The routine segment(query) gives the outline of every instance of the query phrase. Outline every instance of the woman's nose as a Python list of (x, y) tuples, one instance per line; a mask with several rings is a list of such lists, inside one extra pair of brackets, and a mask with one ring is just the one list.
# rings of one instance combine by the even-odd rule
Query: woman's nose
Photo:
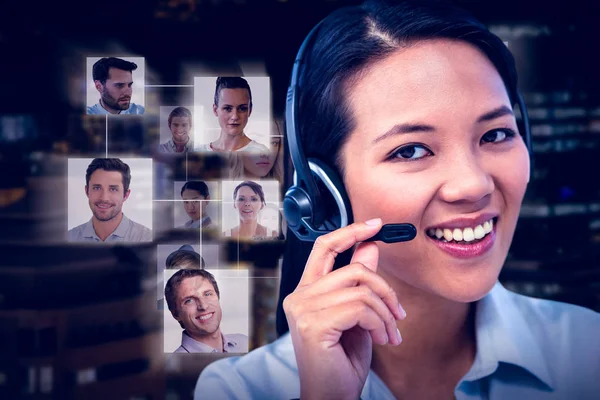
[(491, 175), (478, 160), (473, 157), (468, 159), (462, 158), (462, 160), (454, 158), (452, 164), (445, 171), (447, 178), (440, 190), (440, 196), (445, 202), (452, 203), (464, 202), (471, 203), (476, 203), (492, 193), (495, 189), (494, 179)]

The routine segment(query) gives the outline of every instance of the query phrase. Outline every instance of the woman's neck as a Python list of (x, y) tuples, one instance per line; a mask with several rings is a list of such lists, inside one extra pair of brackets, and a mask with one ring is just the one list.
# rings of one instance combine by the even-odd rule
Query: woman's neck
[(250, 237), (255, 236), (258, 225), (257, 220), (240, 220), (239, 231), (239, 236), (244, 237)]
[(243, 132), (241, 135), (229, 135), (225, 132), (221, 131), (219, 138), (214, 142), (211, 143), (212, 148), (218, 151), (236, 151), (250, 143), (252, 139), (248, 138)]
[(434, 395), (439, 388), (425, 388), (425, 393), (421, 392), (423, 382), (440, 382), (441, 392), (445, 393), (450, 389), (450, 397), (454, 387), (472, 366), (475, 355), (474, 303), (461, 303), (448, 300), (411, 286), (400, 280), (380, 272), (386, 281), (394, 288), (403, 307), (407, 313), (406, 319), (397, 323), (404, 341), (398, 347), (373, 345), (373, 358), (371, 367), (386, 384), (395, 395), (401, 398), (410, 398), (423, 394)]

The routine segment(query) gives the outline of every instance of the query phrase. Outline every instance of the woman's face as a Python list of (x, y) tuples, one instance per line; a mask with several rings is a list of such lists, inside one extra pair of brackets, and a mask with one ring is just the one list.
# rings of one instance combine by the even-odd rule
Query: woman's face
[(248, 122), (251, 111), (249, 94), (247, 89), (239, 88), (233, 89), (221, 89), (219, 96), (219, 105), (213, 105), (213, 111), (218, 120), (221, 130), (227, 134), (232, 135), (241, 135)]
[(207, 199), (198, 192), (198, 191), (190, 189), (185, 189), (182, 194), (183, 205), (186, 212), (189, 217), (194, 221), (198, 220), (205, 215), (205, 202), (201, 200), (205, 200)]
[(251, 188), (248, 186), (241, 186), (238, 190), (234, 205), (234, 207), (238, 209), (240, 220), (244, 221), (257, 220), (259, 211), (263, 208), (263, 205), (259, 195)]
[[(360, 221), (381, 217), (384, 223), (408, 222), (414, 224), (418, 233), (413, 242), (390, 244), (378, 243), (380, 251), (380, 273), (388, 279), (395, 278), (417, 288), (452, 300), (466, 302), (478, 300), (490, 290), (496, 281), (510, 246), (529, 175), (529, 160), (526, 147), (518, 131), (510, 102), (502, 80), (492, 63), (474, 47), (462, 42), (446, 40), (429, 40), (398, 51), (373, 65), (350, 86), (348, 95), (356, 125), (342, 149), (344, 180), (352, 205), (355, 220)], [(437, 229), (450, 240), (433, 238)], [(472, 234), (480, 237), (483, 232), (484, 238), (465, 242)], [(487, 234), (489, 221), (493, 221), (493, 230)]]
[(271, 148), (269, 153), (251, 152), (245, 152), (241, 155), (245, 171), (251, 176), (260, 177), (266, 176), (271, 170), (276, 162), (281, 142), (281, 138), (278, 137), (272, 138), (270, 144)]

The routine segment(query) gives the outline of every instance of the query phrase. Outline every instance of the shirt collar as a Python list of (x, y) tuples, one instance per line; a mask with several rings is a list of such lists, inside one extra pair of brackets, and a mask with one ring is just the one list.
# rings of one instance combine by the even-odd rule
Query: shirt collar
[[(197, 341), (189, 336), (185, 330), (182, 333), (182, 346), (187, 350), (192, 353), (201, 352), (217, 352), (217, 350), (206, 344)], [(222, 341), (224, 345), (223, 352), (228, 352), (231, 348), (235, 348), (238, 344), (237, 342), (227, 338), (221, 332)]]
[(185, 226), (190, 227), (194, 226), (195, 223), (196, 225), (197, 223), (198, 227), (202, 227), (202, 226), (206, 221), (210, 219), (210, 218), (207, 214), (204, 218), (203, 216), (200, 220), (193, 221), (195, 220), (189, 220), (185, 225)]
[(95, 232), (93, 225), (93, 218), (91, 218), (85, 225), (83, 231), (83, 237), (88, 238), (98, 238), (99, 241), (99, 239)]
[[(186, 151), (190, 151), (193, 147), (193, 143), (190, 136), (189, 138), (188, 136), (188, 140), (187, 142), (184, 146), (184, 150)], [(174, 152), (176, 152), (176, 146), (174, 142), (172, 136), (167, 143), (168, 147)]]
[(498, 282), (484, 298), (477, 302), (475, 319), (477, 350), (475, 360), (472, 367), (463, 380), (472, 381), (482, 378), (495, 372), (501, 362), (518, 366), (532, 374), (553, 390), (553, 381), (548, 368), (544, 361), (544, 355), (539, 344), (539, 338), (535, 337), (519, 307), (515, 304), (513, 295)]
[[(111, 113), (103, 107), (103, 104), (101, 99), (99, 99), (98, 104), (98, 108), (103, 111), (103, 114), (113, 114)], [(123, 110), (119, 110), (116, 115), (121, 114)]]
[(129, 227), (129, 220), (125, 215), (123, 212), (122, 216), (122, 220), (120, 223), (110, 236), (114, 235), (120, 237), (125, 237), (126, 234)]
[[(122, 220), (115, 230), (110, 234), (107, 238), (114, 235), (122, 238), (126, 235), (129, 224), (129, 220), (123, 212), (122, 216)], [(83, 231), (83, 237), (88, 238), (95, 238), (100, 240), (95, 231), (93, 225), (93, 217), (85, 225)]]

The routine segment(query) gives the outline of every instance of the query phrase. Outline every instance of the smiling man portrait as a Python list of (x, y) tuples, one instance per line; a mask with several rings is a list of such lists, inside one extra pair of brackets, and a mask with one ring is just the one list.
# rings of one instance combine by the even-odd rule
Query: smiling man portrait
[(183, 329), (181, 345), (176, 349), (174, 353), (246, 353), (248, 349), (248, 336), (241, 334), (224, 334), (221, 330), (222, 311), (220, 301), (220, 292), (214, 276), (206, 270), (194, 269), (182, 269), (175, 273), (167, 282), (165, 289), (165, 299), (172, 315), (179, 323)]
[(152, 240), (152, 231), (148, 228), (127, 218), (122, 211), (123, 205), (130, 195), (131, 172), (130, 167), (118, 158), (96, 158), (89, 165), (86, 172), (86, 178), (85, 193), (88, 199), (89, 206), (93, 216), (89, 221), (68, 231), (68, 242), (146, 242)]
[(169, 130), (172, 136), (167, 142), (163, 143), (159, 146), (159, 151), (167, 153), (184, 153), (189, 151), (193, 151), (193, 142), (191, 139), (190, 135), (192, 127), (192, 113), (187, 107), (175, 107), (169, 114), (167, 122)]

